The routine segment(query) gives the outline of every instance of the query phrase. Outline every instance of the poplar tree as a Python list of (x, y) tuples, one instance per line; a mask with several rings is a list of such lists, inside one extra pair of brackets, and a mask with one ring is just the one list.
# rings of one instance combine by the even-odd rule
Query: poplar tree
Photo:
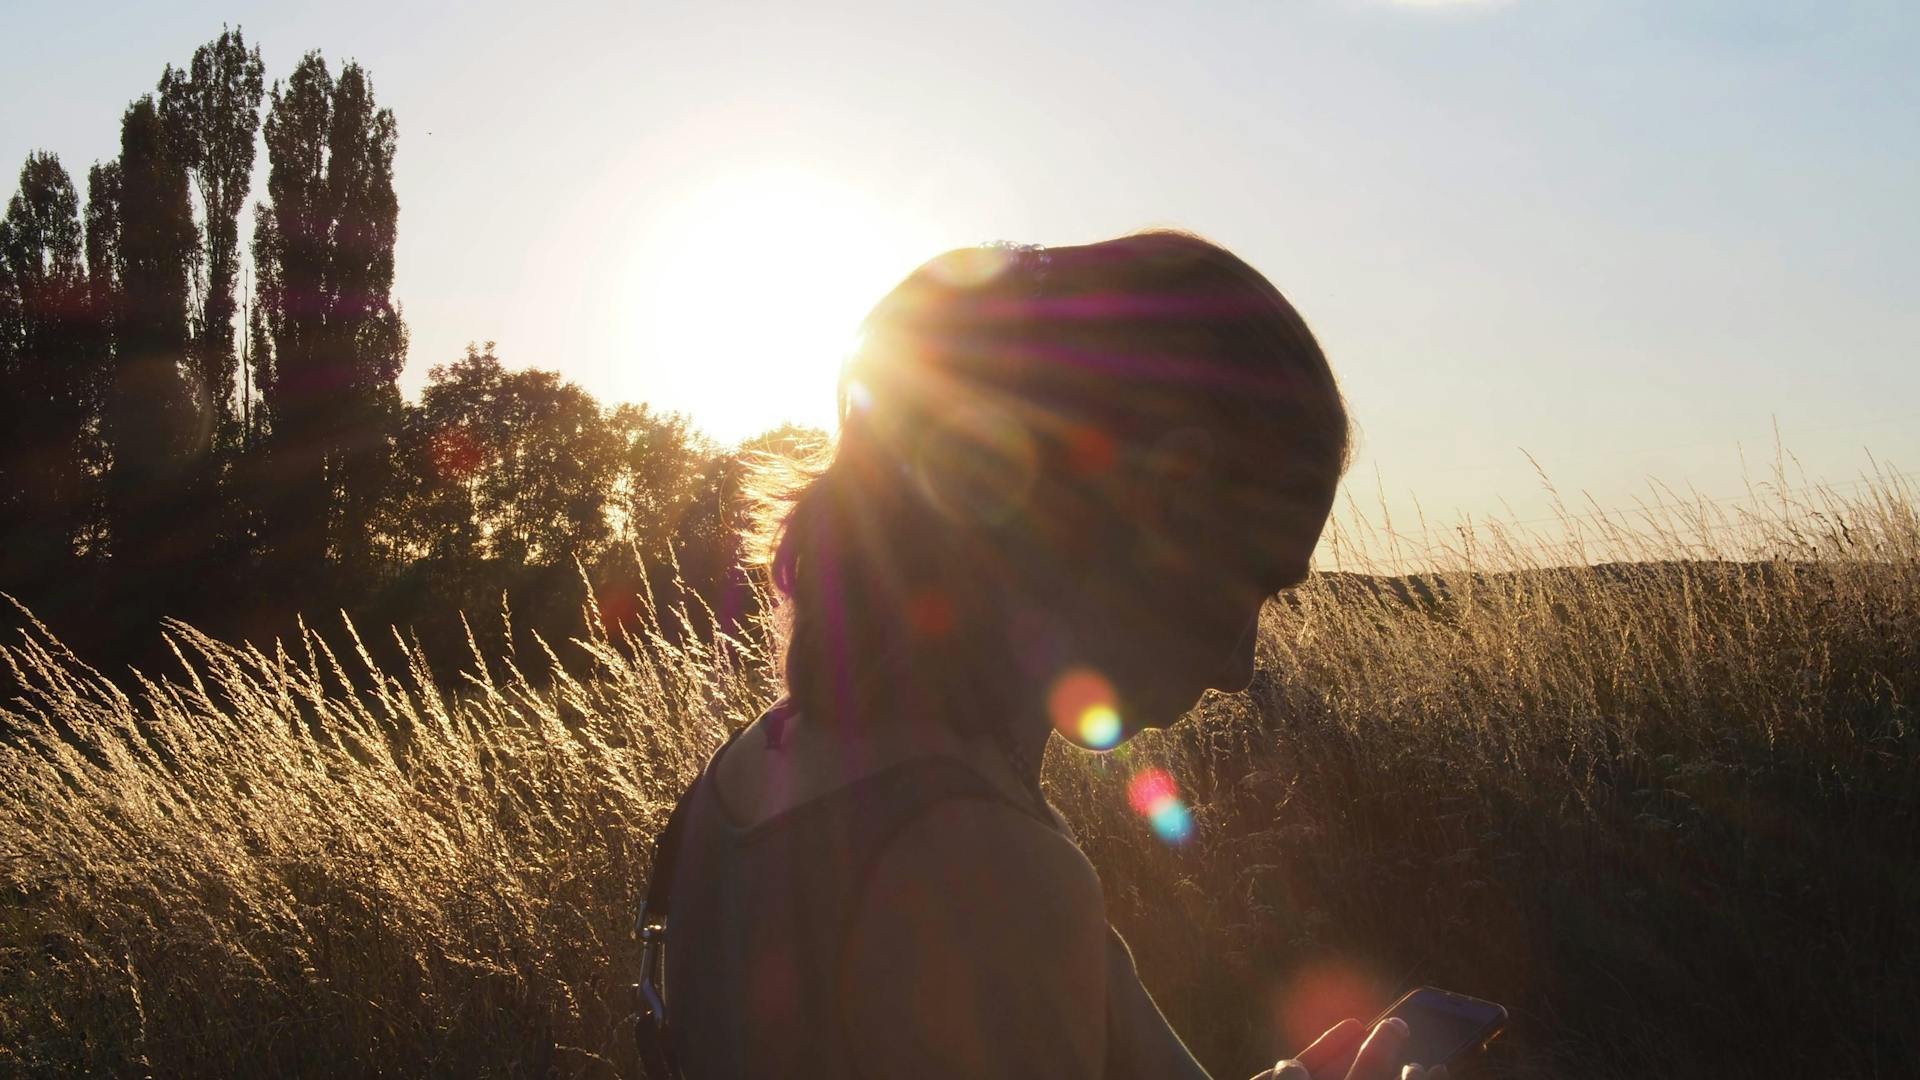
[(111, 548), (130, 587), (157, 585), (141, 576), (158, 570), (166, 552), (176, 550), (196, 523), (178, 518), (174, 492), (183, 463), (206, 442), (209, 420), (190, 391), (186, 375), (189, 266), (196, 244), (185, 168), (175, 152), (173, 136), (151, 95), (134, 102), (123, 116), (121, 149), (110, 206), (90, 207), (89, 218), (111, 222), (114, 275), (110, 385), (104, 412), (104, 429), (111, 458), (106, 490)]
[(235, 334), (239, 264), (239, 217), (248, 193), (260, 123), (259, 110), (264, 94), (264, 67), (257, 47), (249, 52), (239, 28), (223, 30), (218, 38), (196, 49), (186, 70), (167, 67), (160, 84), (162, 107), (174, 138), (174, 150), (188, 174), (203, 213), (195, 270), (194, 306), (191, 311), (192, 365), (196, 393), (205, 401), (213, 419), (213, 446), (221, 459), (238, 450), (241, 440), (235, 398), (238, 367)]
[(99, 378), (94, 354), (77, 194), (67, 173), (54, 154), (30, 153), (20, 172), (19, 185), (0, 221), (0, 410), (0, 535), (0, 579), (13, 589), (62, 569), (81, 541), (91, 496), (92, 467), (97, 461), (91, 425)]
[(90, 464), (94, 480), (83, 545), (92, 553), (108, 552), (111, 538), (105, 482), (111, 470), (112, 448), (108, 426), (108, 406), (111, 399), (114, 364), (114, 335), (121, 303), (120, 270), (120, 168), (118, 160), (93, 164), (88, 173), (87, 201), (84, 213), (84, 237), (89, 313), (89, 348), (95, 380), (90, 410), (94, 459)]
[(309, 53), (273, 91), (264, 129), (268, 163), (268, 202), (257, 206), (254, 244), (261, 345), (253, 357), (268, 427), (269, 470), (262, 493), (271, 549), (283, 560), (293, 588), (318, 586), (331, 558), (350, 575), (369, 572), (371, 524), (390, 470), (391, 447), (401, 404), (397, 383), (407, 343), (404, 323), (390, 299), (398, 207), (391, 180), (397, 130), (391, 110), (377, 107), (369, 79), (360, 65), (348, 63), (335, 81), (319, 53)]

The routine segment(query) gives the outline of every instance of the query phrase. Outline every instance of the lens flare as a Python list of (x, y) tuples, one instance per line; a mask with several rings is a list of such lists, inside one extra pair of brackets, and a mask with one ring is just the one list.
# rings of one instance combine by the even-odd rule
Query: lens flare
[(1118, 742), (1121, 731), (1120, 715), (1110, 706), (1097, 706), (1084, 712), (1080, 718), (1079, 727), (1083, 741), (1089, 746), (1098, 749), (1110, 748)]
[(1150, 814), (1153, 808), (1165, 801), (1177, 798), (1177, 788), (1173, 779), (1165, 770), (1158, 768), (1146, 768), (1135, 774), (1128, 786), (1129, 801), (1136, 812), (1145, 815)]
[(907, 607), (910, 625), (919, 636), (930, 638), (943, 638), (951, 632), (955, 621), (953, 602), (943, 593), (929, 588), (916, 593), (909, 599)]
[(1083, 425), (1075, 427), (1069, 436), (1068, 451), (1068, 463), (1074, 472), (1088, 476), (1104, 474), (1111, 471), (1117, 458), (1116, 444), (1112, 436), (1094, 427)]
[(1305, 1046), (1343, 1018), (1370, 1016), (1391, 998), (1382, 992), (1392, 985), (1348, 958), (1334, 956), (1310, 962), (1290, 975), (1285, 982), (1274, 987), (1270, 999), (1274, 1043), (1284, 1046)]
[(984, 406), (953, 408), (931, 421), (931, 429), (918, 434), (914, 459), (917, 478), (922, 491), (934, 507), (953, 520), (970, 526), (1003, 524), (1024, 507), (1039, 474), (1038, 448), (1032, 436), (1009, 411)]
[(1166, 843), (1178, 845), (1188, 839), (1192, 831), (1191, 813), (1182, 801), (1174, 799), (1161, 804), (1149, 817), (1152, 828)]
[(1118, 743), (1122, 734), (1121, 718), (1117, 706), (1117, 696), (1110, 682), (1097, 672), (1084, 666), (1070, 669), (1057, 679), (1050, 690), (1048, 704), (1049, 714), (1057, 730), (1070, 739), (1096, 750), (1109, 749)]
[(1135, 811), (1146, 817), (1156, 834), (1169, 844), (1179, 844), (1190, 838), (1193, 828), (1191, 812), (1179, 797), (1176, 782), (1165, 770), (1156, 767), (1144, 769), (1134, 775), (1128, 786), (1129, 801)]

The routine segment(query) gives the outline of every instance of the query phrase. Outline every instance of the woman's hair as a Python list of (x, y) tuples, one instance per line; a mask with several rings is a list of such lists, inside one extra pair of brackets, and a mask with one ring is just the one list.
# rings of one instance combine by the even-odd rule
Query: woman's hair
[[(1188, 233), (1154, 231), (1082, 246), (1043, 249), (990, 246), (949, 251), (919, 267), (875, 306), (840, 380), (838, 441), (826, 466), (778, 498), (773, 516), (771, 580), (786, 602), (785, 678), (793, 702), (835, 724), (920, 714), (909, 697), (961, 648), (973, 663), (1019, 663), (1003, 625), (972, 635), (997, 589), (1075, 572), (1069, 553), (1092, 532), (1128, 528), (1128, 485), (1139, 461), (1194, 473), (1220, 491), (1280, 488), (1339, 473), (1348, 454), (1349, 421), (1328, 362), (1300, 316), (1272, 284), (1233, 254)], [(1219, 523), (1233, 525), (1223, 495)]]

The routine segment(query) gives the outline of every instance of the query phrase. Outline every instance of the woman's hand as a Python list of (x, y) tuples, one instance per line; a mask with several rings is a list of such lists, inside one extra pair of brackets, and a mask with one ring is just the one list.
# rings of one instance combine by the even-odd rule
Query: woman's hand
[(1409, 1034), (1405, 1021), (1389, 1016), (1368, 1033), (1357, 1020), (1347, 1019), (1336, 1025), (1295, 1057), (1281, 1062), (1253, 1080), (1446, 1080), (1448, 1073), (1444, 1066), (1427, 1067), (1411, 1064), (1400, 1068), (1401, 1052)]

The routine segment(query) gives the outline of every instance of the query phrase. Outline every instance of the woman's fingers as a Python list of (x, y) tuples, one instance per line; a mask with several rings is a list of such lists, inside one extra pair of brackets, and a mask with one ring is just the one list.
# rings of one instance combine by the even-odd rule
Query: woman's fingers
[(1330, 1067), (1352, 1058), (1366, 1029), (1357, 1019), (1348, 1018), (1336, 1024), (1295, 1057), (1294, 1061), (1316, 1077), (1345, 1076), (1344, 1069), (1337, 1071)]
[[(1307, 1065), (1298, 1059), (1289, 1059), (1277, 1062), (1269, 1071), (1261, 1073), (1255, 1080), (1315, 1080)], [(1426, 1067), (1411, 1063), (1404, 1066), (1399, 1074), (1399, 1080), (1448, 1080), (1448, 1070), (1443, 1066)]]
[(1273, 1080), (1436, 1080), (1447, 1080), (1444, 1067), (1424, 1069), (1414, 1064), (1400, 1069), (1409, 1030), (1405, 1022), (1398, 1017), (1388, 1017), (1369, 1031), (1355, 1019), (1345, 1020), (1331, 1028), (1294, 1059), (1278, 1063), (1270, 1074)]
[(1409, 1036), (1409, 1030), (1404, 1020), (1397, 1017), (1388, 1017), (1376, 1025), (1359, 1051), (1345, 1075), (1348, 1080), (1396, 1080), (1400, 1073), (1401, 1052)]

